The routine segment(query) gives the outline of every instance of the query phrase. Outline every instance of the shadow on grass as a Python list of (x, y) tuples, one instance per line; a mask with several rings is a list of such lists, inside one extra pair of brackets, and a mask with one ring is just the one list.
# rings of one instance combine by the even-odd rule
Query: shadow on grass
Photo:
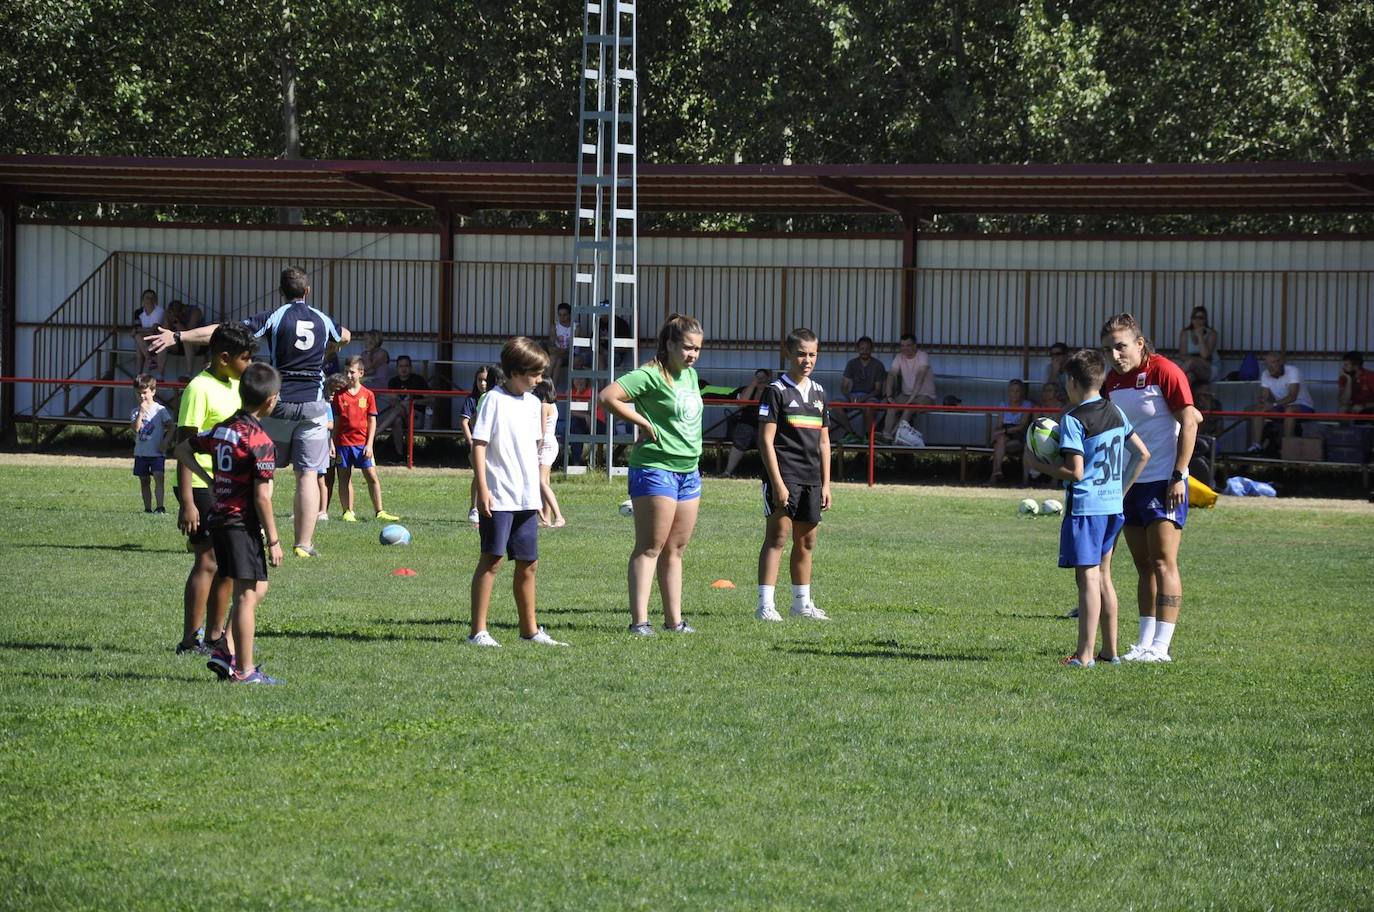
[(871, 641), (850, 647), (830, 648), (804, 643), (781, 644), (772, 648), (777, 651), (800, 655), (812, 655), (826, 657), (899, 659), (911, 661), (944, 662), (989, 662), (991, 657), (985, 654), (931, 653), (904, 648), (894, 641)]
[(219, 683), (215, 678), (199, 676), (193, 678), (173, 675), (157, 675), (126, 671), (97, 671), (70, 673), (21, 671), (17, 672), (0, 672), (0, 677), (19, 677), (63, 681), (83, 680), (96, 681), (132, 681), (188, 683)]
[(388, 619), (384, 618), (372, 621), (378, 625), (429, 626), (464, 625), (467, 623), (466, 619), (452, 618), (426, 618), (404, 619)]
[(87, 644), (74, 644), (39, 642), (0, 641), (0, 649), (43, 651), (51, 650), (56, 651), (94, 652), (95, 647)]
[(34, 542), (20, 542), (12, 546), (18, 548), (45, 548), (67, 550), (109, 551), (129, 553), (164, 554), (183, 554), (187, 553), (184, 548), (149, 548), (137, 543), (130, 542), (116, 545), (96, 544), (77, 544)]
[(1038, 614), (1009, 612), (1000, 614), (999, 616), (1015, 619), (1046, 620), (1074, 620), (1074, 618), (1069, 618), (1065, 614), (1045, 613)]
[(392, 633), (371, 633), (354, 630), (257, 630), (256, 638), (273, 638), (327, 640), (358, 642), (427, 642), (442, 643), (449, 642), (454, 638), (448, 637), (422, 636), (410, 636)]

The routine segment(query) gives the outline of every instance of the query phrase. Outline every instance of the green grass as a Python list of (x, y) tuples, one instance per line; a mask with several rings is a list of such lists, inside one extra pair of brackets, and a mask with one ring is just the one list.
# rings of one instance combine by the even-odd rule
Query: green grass
[[(761, 530), (754, 484), (710, 480), (687, 567), (686, 612), (699, 634), (641, 640), (625, 635), (624, 574), (632, 527), (615, 510), (622, 487), (580, 480), (559, 486), (570, 527), (541, 537), (540, 620), (572, 649), (543, 650), (518, 643), (506, 573), (491, 614), (501, 651), (462, 647), (477, 537), (465, 521), (467, 474), (384, 472), (387, 501), (416, 535), (409, 550), (379, 547), (376, 523), (327, 525), (318, 538), (324, 560), (281, 567), (260, 615), (259, 659), (287, 685), (259, 690), (218, 685), (201, 662), (173, 657), (187, 557), (171, 520), (143, 516), (126, 465), (0, 467), (0, 882), (0, 907), (17, 909), (412, 908), (1356, 908), (1374, 903), (1373, 679), (1374, 507), (1230, 501), (1193, 517), (1184, 540), (1185, 607), (1172, 665), (1063, 671), (1055, 660), (1073, 647), (1071, 574), (1055, 569), (1057, 523), (1014, 517), (1017, 491), (841, 487), (821, 535), (815, 590), (834, 623), (762, 625), (752, 620), (754, 563)], [(1124, 595), (1134, 587), (1124, 554), (1115, 577)], [(708, 588), (720, 576), (740, 584), (733, 593)], [(1122, 646), (1134, 638), (1128, 607)]]

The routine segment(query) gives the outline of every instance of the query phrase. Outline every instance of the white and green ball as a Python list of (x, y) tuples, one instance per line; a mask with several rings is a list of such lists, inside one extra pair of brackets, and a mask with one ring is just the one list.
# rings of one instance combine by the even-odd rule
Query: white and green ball
[(1040, 461), (1051, 462), (1058, 460), (1060, 442), (1060, 432), (1058, 423), (1049, 417), (1041, 416), (1032, 421), (1027, 431), (1026, 446)]
[(1057, 515), (1063, 513), (1063, 504), (1058, 500), (1051, 498), (1043, 501), (1040, 505), (1040, 513), (1044, 515)]
[(1023, 515), (1038, 515), (1040, 511), (1040, 504), (1033, 498), (1028, 497), (1020, 501), (1018, 508), (1018, 512)]

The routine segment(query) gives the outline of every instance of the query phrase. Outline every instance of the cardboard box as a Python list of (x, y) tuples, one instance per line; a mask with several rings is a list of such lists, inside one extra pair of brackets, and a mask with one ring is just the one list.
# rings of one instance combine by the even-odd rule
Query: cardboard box
[(1281, 448), (1281, 458), (1286, 461), (1297, 461), (1318, 462), (1323, 460), (1323, 440), (1319, 438), (1310, 438), (1293, 436), (1283, 438)]

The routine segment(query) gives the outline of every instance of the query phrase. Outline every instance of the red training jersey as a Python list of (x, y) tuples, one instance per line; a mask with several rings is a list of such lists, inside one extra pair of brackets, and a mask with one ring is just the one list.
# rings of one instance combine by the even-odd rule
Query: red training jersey
[(1191, 387), (1184, 372), (1173, 362), (1158, 354), (1149, 354), (1140, 368), (1123, 375), (1118, 373), (1109, 365), (1101, 393), (1121, 409), (1150, 453), (1150, 459), (1137, 481), (1148, 482), (1168, 479), (1173, 471), (1179, 434), (1179, 422), (1173, 413), (1193, 404)]
[[(1357, 377), (1351, 395), (1351, 406), (1357, 406), (1374, 404), (1374, 371), (1360, 367), (1357, 372)], [(1338, 387), (1340, 394), (1344, 394), (1349, 378), (1343, 373), (1339, 376)]]
[(241, 413), (218, 424), (195, 439), (194, 448), (211, 455), (214, 467), (213, 493), (214, 505), (206, 522), (210, 528), (224, 528), (233, 526), (260, 527), (254, 492), (257, 481), (271, 481), (275, 475), (275, 444), (254, 416)]
[(336, 444), (346, 446), (364, 446), (367, 442), (368, 419), (377, 417), (377, 411), (375, 395), (365, 387), (360, 386), (356, 394), (346, 389), (336, 392), (333, 402), (334, 410), (334, 432)]

